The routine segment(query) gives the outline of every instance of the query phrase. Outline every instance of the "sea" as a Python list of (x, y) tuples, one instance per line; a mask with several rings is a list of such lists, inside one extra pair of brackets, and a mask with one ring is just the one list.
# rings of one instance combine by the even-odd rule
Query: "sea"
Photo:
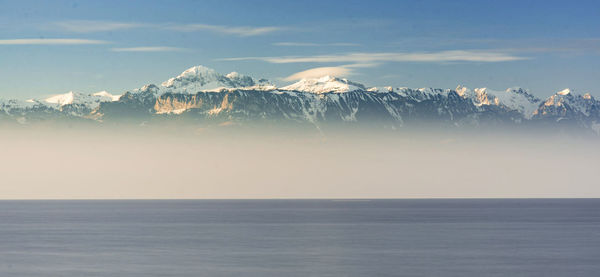
[(324, 200), (98, 200), (0, 201), (0, 276), (12, 277), (25, 276), (79, 277), (108, 276), (138, 277), (159, 276), (398, 276), (571, 276), (600, 276), (600, 199), (464, 199)]

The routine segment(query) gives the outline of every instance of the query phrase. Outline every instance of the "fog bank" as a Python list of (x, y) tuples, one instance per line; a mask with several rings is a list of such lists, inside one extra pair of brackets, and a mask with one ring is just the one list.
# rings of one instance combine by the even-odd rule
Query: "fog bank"
[(76, 130), (44, 131), (3, 130), (0, 139), (2, 147), (0, 163), (0, 199), (165, 199), (268, 198), (399, 198), (478, 197), (600, 197), (600, 171), (596, 170), (600, 162), (600, 142), (596, 139), (498, 134), (453, 134), (434, 131), (408, 134), (366, 133), (358, 130), (328, 134), (292, 132), (270, 133), (261, 131), (245, 133), (189, 133), (119, 130)]

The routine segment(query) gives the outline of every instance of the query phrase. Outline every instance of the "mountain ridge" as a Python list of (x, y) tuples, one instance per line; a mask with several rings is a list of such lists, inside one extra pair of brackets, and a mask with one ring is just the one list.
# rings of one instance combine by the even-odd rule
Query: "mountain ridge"
[(303, 79), (293, 84), (279, 88), (263, 79), (258, 80), (235, 72), (221, 74), (212, 69), (202, 66), (194, 66), (158, 85), (149, 84), (117, 96), (104, 91), (88, 95), (72, 92), (43, 99), (23, 101), (13, 100), (0, 102), (0, 114), (4, 113), (3, 119), (12, 119), (22, 124), (30, 119), (42, 120), (46, 117), (76, 118), (100, 123), (125, 121), (139, 123), (174, 117), (187, 119), (196, 124), (231, 122), (241, 124), (255, 121), (290, 122), (313, 125), (319, 128), (328, 125), (361, 123), (394, 129), (426, 122), (434, 122), (453, 127), (468, 126), (527, 125), (540, 122), (544, 125), (570, 126), (599, 133), (596, 127), (600, 122), (600, 102), (589, 94), (579, 95), (568, 89), (564, 89), (545, 99), (540, 99), (521, 88), (510, 88), (503, 91), (497, 91), (486, 88), (470, 89), (460, 85), (454, 89), (370, 87), (341, 78), (330, 76), (312, 79)]

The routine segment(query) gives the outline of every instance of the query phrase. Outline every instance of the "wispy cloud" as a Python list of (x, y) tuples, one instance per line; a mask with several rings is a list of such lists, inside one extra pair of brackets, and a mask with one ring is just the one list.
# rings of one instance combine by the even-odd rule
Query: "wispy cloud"
[(485, 51), (496, 51), (518, 53), (539, 53), (562, 52), (589, 53), (597, 53), (600, 48), (600, 38), (563, 38), (559, 39), (555, 38), (521, 38), (507, 39), (485, 38), (450, 38), (428, 37), (417, 37), (413, 38), (404, 38), (389, 43), (386, 47), (400, 47), (404, 48), (427, 47), (431, 49), (450, 48), (475, 49), (488, 49)]
[(342, 47), (346, 46), (349, 47), (356, 46), (360, 46), (360, 44), (354, 43), (315, 43), (295, 42), (276, 42), (278, 43), (273, 43), (273, 45), (278, 46), (302, 47), (312, 47), (333, 46), (338, 46)]
[(67, 39), (63, 38), (64, 39), (6, 39), (0, 40), (0, 45), (75, 45), (96, 44), (105, 44), (110, 42), (100, 40), (76, 39), (71, 38)]
[(415, 52), (409, 53), (405, 52), (391, 53), (354, 53), (335, 55), (297, 56), (267, 57), (250, 57), (230, 58), (220, 59), (227, 61), (258, 60), (279, 64), (288, 63), (366, 63), (389, 62), (500, 62), (524, 60), (529, 58), (498, 51), (468, 50), (454, 50), (450, 51), (428, 52)]
[(117, 48), (111, 48), (111, 51), (116, 52), (175, 52), (184, 51), (187, 49), (175, 47), (159, 46), (141, 46), (143, 47), (139, 47)]
[(71, 20), (67, 21), (55, 22), (54, 25), (66, 31), (80, 33), (89, 33), (96, 32), (113, 31), (145, 27), (150, 27), (152, 24), (141, 23), (119, 22), (103, 21), (81, 20)]
[[(519, 45), (512, 44), (509, 48), (504, 47), (509, 51), (516, 52), (547, 53), (553, 52), (556, 53), (590, 54), (596, 54), (600, 53), (600, 38), (581, 38), (579, 39), (564, 39), (556, 41), (539, 39), (535, 40), (531, 40), (531, 43), (522, 43)], [(526, 48), (522, 46), (526, 44)]]
[(182, 25), (170, 25), (163, 28), (176, 31), (186, 32), (205, 31), (210, 31), (218, 33), (234, 35), (245, 37), (252, 36), (264, 35), (266, 34), (284, 30), (284, 28), (280, 27), (270, 26), (262, 27), (240, 26), (225, 26), (219, 25), (197, 24), (186, 24)]
[(81, 20), (71, 20), (69, 21), (54, 22), (52, 25), (64, 31), (80, 33), (87, 33), (113, 31), (142, 28), (149, 28), (182, 32), (188, 32), (207, 31), (224, 34), (245, 37), (263, 35), (284, 30), (287, 28), (274, 26), (233, 26), (202, 24), (183, 24), (161, 23), (124, 22), (103, 21)]

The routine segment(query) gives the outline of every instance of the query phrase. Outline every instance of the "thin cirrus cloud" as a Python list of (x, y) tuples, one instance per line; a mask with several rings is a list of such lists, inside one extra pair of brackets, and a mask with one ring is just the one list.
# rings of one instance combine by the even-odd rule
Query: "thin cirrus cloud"
[(164, 27), (165, 29), (184, 32), (206, 31), (210, 31), (218, 33), (234, 35), (245, 37), (250, 36), (257, 36), (284, 30), (284, 28), (280, 27), (271, 26), (261, 27), (239, 26), (225, 26), (219, 25), (197, 24), (186, 24), (184, 25), (171, 25)]
[(274, 43), (271, 45), (278, 46), (301, 47), (313, 47), (332, 46), (349, 47), (356, 46), (360, 46), (360, 44), (354, 43), (315, 43), (295, 42), (276, 42), (278, 43)]
[(330, 75), (339, 77), (355, 74), (356, 68), (365, 67), (374, 67), (386, 62), (502, 62), (524, 60), (529, 58), (509, 54), (499, 51), (463, 50), (453, 50), (451, 51), (429, 52), (399, 53), (355, 53), (332, 55), (300, 56), (266, 57), (244, 57), (219, 59), (226, 61), (235, 61), (254, 60), (263, 61), (276, 64), (299, 63), (350, 63), (346, 65), (329, 67), (319, 67), (310, 69), (295, 73), (282, 79), (286, 81), (291, 81), (308, 78), (314, 78), (326, 75)]
[(145, 27), (150, 27), (150, 24), (137, 23), (129, 22), (116, 22), (104, 21), (82, 20), (71, 20), (69, 21), (55, 22), (54, 25), (61, 29), (71, 32), (80, 33), (87, 33), (98, 32), (113, 31), (129, 29)]
[(497, 51), (465, 50), (449, 50), (451, 51), (428, 52), (414, 52), (410, 53), (406, 52), (392, 53), (353, 53), (337, 55), (296, 56), (266, 57), (248, 57), (230, 58), (220, 59), (226, 61), (258, 60), (276, 64), (293, 63), (334, 63), (338, 62), (349, 63), (370, 63), (393, 62), (501, 62), (525, 60), (530, 58)]
[(115, 48), (111, 48), (111, 51), (116, 52), (177, 52), (184, 51), (187, 49), (175, 47), (161, 46), (143, 46), (141, 47), (137, 47)]
[(199, 24), (181, 24), (159, 23), (121, 22), (102, 21), (80, 20), (71, 20), (69, 21), (54, 22), (54, 26), (69, 32), (84, 33), (115, 31), (120, 31), (130, 29), (149, 28), (161, 30), (167, 30), (181, 32), (189, 32), (206, 31), (229, 35), (245, 37), (263, 35), (279, 31), (286, 30), (282, 27), (270, 26), (255, 27), (257, 26), (229, 26), (221, 25)]
[(60, 39), (6, 39), (0, 40), (0, 45), (78, 45), (99, 44), (106, 44), (110, 42), (99, 40), (80, 39), (68, 38), (62, 38)]

